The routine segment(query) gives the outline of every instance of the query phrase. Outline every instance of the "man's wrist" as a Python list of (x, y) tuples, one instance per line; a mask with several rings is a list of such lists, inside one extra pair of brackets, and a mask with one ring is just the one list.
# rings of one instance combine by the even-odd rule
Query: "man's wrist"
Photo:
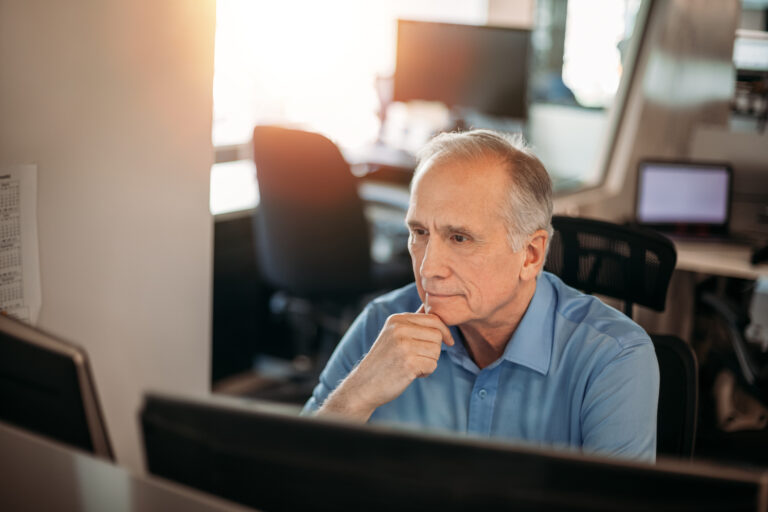
[(332, 415), (339, 416), (363, 422), (368, 420), (376, 408), (376, 406), (369, 403), (364, 397), (362, 390), (363, 388), (356, 383), (357, 372), (353, 371), (328, 397), (317, 412), (317, 416)]

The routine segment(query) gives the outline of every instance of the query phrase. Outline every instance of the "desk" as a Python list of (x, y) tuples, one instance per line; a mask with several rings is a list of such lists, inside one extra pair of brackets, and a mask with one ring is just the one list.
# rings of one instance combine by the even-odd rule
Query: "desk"
[(379, 167), (387, 167), (399, 169), (405, 172), (412, 173), (418, 162), (418, 158), (413, 154), (403, 150), (395, 148), (379, 143), (376, 143), (357, 148), (343, 148), (342, 152), (345, 159), (353, 168), (360, 167), (363, 173), (368, 173), (373, 169)]
[(751, 280), (768, 277), (768, 264), (752, 265), (750, 261), (752, 250), (749, 246), (734, 243), (673, 240), (677, 253), (677, 262), (667, 294), (667, 305), (664, 312), (659, 313), (643, 308), (636, 309), (635, 320), (649, 332), (673, 334), (689, 342), (693, 342), (693, 331), (696, 302), (695, 290), (700, 281), (708, 276), (715, 276), (724, 281), (728, 278), (737, 278)]
[(677, 252), (677, 262), (676, 269), (707, 274), (745, 279), (756, 279), (760, 277), (768, 277), (768, 264), (753, 265), (749, 262), (753, 251), (749, 246), (736, 244), (725, 243), (690, 241), (674, 241)]
[[(252, 160), (240, 160), (214, 164), (211, 169), (210, 196), (210, 211), (215, 217), (238, 213), (242, 216), (250, 215), (259, 202), (259, 192), (256, 179), (256, 169)], [(404, 213), (408, 206), (410, 195), (407, 184), (375, 181), (375, 179), (360, 179), (359, 184), (359, 192), (362, 199), (369, 203), (374, 203), (380, 206), (388, 205), (402, 211), (402, 218), (399, 222), (404, 223)]]
[(173, 511), (178, 510), (187, 512), (244, 511), (253, 510), (206, 494), (153, 478), (134, 476), (125, 469), (105, 461), (0, 423), (0, 510), (7, 511), (31, 510), (82, 511)]

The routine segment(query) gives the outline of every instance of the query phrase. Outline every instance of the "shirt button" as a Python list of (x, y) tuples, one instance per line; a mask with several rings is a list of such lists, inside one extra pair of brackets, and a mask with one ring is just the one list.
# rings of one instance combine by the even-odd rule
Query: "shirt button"
[(481, 399), (485, 399), (487, 395), (487, 391), (484, 389), (480, 389), (478, 393), (479, 398)]

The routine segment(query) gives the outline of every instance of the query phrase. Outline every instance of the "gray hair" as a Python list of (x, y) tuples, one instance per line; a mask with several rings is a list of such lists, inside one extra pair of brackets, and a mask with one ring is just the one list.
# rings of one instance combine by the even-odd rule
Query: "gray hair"
[(423, 172), (428, 162), (437, 162), (450, 159), (458, 159), (466, 161), (476, 161), (484, 158), (495, 157), (499, 158), (505, 167), (512, 184), (502, 214), (507, 224), (508, 240), (513, 250), (518, 251), (524, 246), (525, 238), (539, 229), (546, 230), (551, 238), (553, 231), (551, 223), (553, 209), (551, 180), (544, 166), (533, 153), (520, 134), (506, 134), (489, 130), (474, 130), (466, 132), (441, 133), (430, 140), (418, 154), (419, 162), (414, 175), (414, 183)]

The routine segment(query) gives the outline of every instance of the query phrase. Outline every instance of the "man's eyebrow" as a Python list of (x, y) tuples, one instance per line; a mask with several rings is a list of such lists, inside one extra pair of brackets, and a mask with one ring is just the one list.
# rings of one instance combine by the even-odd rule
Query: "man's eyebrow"
[(456, 225), (446, 225), (441, 227), (440, 226), (440, 230), (446, 232), (455, 232), (464, 233), (472, 235), (474, 234), (474, 230), (466, 226)]
[[(467, 226), (447, 224), (438, 228), (438, 230), (444, 233), (463, 233), (472, 236), (473, 238), (477, 238), (478, 234), (473, 230)], [(411, 219), (406, 221), (406, 225), (410, 228), (424, 227), (422, 223), (416, 220)]]
[(418, 227), (423, 227), (422, 223), (416, 220), (412, 219), (406, 219), (406, 225), (411, 228)]

